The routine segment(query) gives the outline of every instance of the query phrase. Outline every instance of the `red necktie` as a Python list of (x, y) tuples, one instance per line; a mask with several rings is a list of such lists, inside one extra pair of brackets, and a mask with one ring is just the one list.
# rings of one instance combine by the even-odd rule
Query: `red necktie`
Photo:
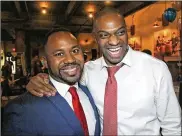
[(74, 110), (75, 113), (79, 120), (84, 131), (84, 135), (87, 136), (89, 135), (87, 123), (85, 115), (81, 104), (77, 93), (76, 90), (76, 88), (75, 87), (71, 87), (70, 86), (69, 91), (72, 96), (72, 102)]
[(119, 70), (120, 66), (116, 66), (114, 67), (109, 67), (107, 68), (108, 72), (108, 77), (105, 90), (104, 105), (104, 110), (103, 127), (103, 135), (108, 135), (117, 136), (117, 82), (115, 78), (114, 74)]

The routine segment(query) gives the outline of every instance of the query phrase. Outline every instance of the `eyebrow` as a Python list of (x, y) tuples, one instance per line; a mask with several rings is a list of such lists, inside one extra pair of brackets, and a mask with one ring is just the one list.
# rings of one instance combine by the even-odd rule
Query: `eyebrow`
[[(51, 54), (54, 54), (59, 51), (65, 51), (62, 49), (57, 49), (52, 52), (48, 52)], [(77, 48), (81, 49), (81, 46), (80, 45), (76, 45), (72, 47), (72, 49)]]
[[(78, 45), (76, 45), (72, 47), (72, 49), (77, 48), (81, 49), (82, 48)], [(52, 52), (53, 54), (59, 51), (65, 51), (62, 49), (58, 49)]]
[(76, 45), (72, 47), (72, 49), (77, 48), (81, 48), (80, 45)]
[[(120, 30), (121, 29), (125, 29), (126, 27), (127, 26), (124, 26), (120, 27), (120, 28), (116, 30), (116, 32)], [(102, 33), (100, 32), (106, 33), (104, 32), (108, 33), (109, 33), (109, 32), (102, 30), (101, 30), (96, 33)]]
[(58, 49), (56, 50), (55, 50), (52, 52), (53, 54), (59, 51), (64, 51), (62, 49)]

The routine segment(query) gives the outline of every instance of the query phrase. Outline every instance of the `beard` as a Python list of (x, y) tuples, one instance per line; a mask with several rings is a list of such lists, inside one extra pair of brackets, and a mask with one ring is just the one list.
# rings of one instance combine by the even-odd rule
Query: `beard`
[(66, 64), (64, 65), (56, 71), (53, 71), (49, 66), (48, 70), (49, 68), (49, 73), (53, 79), (57, 80), (56, 81), (70, 85), (73, 85), (80, 80), (83, 70), (83, 66), (77, 63), (68, 63), (70, 64)]

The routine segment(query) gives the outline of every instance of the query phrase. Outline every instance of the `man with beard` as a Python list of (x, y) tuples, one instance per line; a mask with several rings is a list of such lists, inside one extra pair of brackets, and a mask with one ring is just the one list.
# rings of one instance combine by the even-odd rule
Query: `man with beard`
[[(84, 67), (84, 73), (81, 80), (81, 84), (87, 86), (93, 97), (101, 117), (101, 125), (103, 129), (103, 135), (160, 135), (160, 128), (162, 128), (162, 135), (181, 135), (181, 110), (174, 92), (171, 75), (165, 63), (155, 58), (144, 53), (132, 50), (128, 45), (128, 41), (127, 28), (123, 16), (117, 11), (113, 9), (104, 9), (94, 18), (93, 32), (97, 42), (104, 56), (96, 60), (87, 62)], [(46, 93), (39, 92), (37, 88), (47, 88), (49, 85), (44, 82), (45, 75), (39, 75), (27, 85), (27, 89), (37, 96), (42, 96), (43, 94), (54, 95), (54, 90), (47, 91), (51, 89), (45, 89)], [(37, 86), (41, 83), (41, 85)]]
[(49, 79), (51, 83), (57, 90), (56, 95), (51, 97), (44, 97), (40, 98), (32, 95), (28, 92), (10, 102), (5, 109), (3, 129), (3, 135), (20, 135), (24, 136), (31, 135), (51, 135), (49, 136), (57, 135), (55, 136), (62, 135), (100, 135), (100, 125), (98, 112), (95, 105), (92, 97), (90, 93), (87, 88), (77, 83), (82, 73), (84, 63), (83, 54), (81, 48), (78, 44), (77, 39), (69, 32), (68, 32), (58, 30), (50, 32), (47, 37), (45, 44), (45, 50), (46, 58), (48, 63), (49, 75)]

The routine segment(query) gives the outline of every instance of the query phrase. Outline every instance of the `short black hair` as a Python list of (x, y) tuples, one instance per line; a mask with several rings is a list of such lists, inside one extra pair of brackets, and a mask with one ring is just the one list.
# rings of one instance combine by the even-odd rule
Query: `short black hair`
[(141, 52), (143, 52), (147, 54), (152, 55), (152, 53), (149, 49), (145, 49)]
[(47, 43), (49, 36), (53, 34), (53, 33), (60, 32), (70, 32), (71, 34), (70, 30), (69, 30), (65, 28), (53, 28), (55, 29), (51, 29), (45, 36), (45, 37), (43, 42), (44, 48)]

